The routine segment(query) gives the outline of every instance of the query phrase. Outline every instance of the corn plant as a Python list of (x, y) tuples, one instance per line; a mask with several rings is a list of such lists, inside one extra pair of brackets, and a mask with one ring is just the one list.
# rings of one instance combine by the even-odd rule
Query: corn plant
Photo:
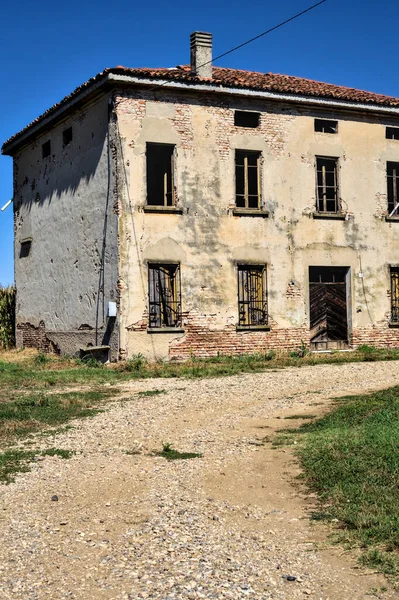
[(15, 287), (13, 286), (4, 287), (0, 286), (0, 348), (7, 349), (15, 345)]

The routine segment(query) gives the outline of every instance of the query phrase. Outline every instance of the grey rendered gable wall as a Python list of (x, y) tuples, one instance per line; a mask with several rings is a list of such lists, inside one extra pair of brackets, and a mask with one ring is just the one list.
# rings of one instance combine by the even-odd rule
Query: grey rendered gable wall
[[(19, 152), (14, 158), (15, 279), (17, 288), (17, 345), (22, 346), (38, 346), (45, 350), (52, 348), (61, 353), (76, 354), (81, 346), (106, 344), (112, 346), (112, 358), (117, 359), (118, 344), (118, 322), (107, 318), (107, 305), (109, 301), (117, 301), (118, 260), (117, 251), (117, 217), (114, 205), (113, 192), (114, 186), (108, 136), (108, 97), (103, 98), (68, 118)], [(21, 257), (21, 243), (27, 237), (32, 238), (28, 256)], [(72, 126), (72, 142), (63, 147), (63, 131)], [(51, 155), (46, 158), (42, 158), (42, 144), (51, 141)], [(30, 236), (25, 235), (29, 226)]]

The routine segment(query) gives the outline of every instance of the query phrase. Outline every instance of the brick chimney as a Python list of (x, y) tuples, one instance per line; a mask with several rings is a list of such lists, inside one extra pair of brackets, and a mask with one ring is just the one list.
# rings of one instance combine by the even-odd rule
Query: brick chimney
[(200, 32), (197, 31), (192, 33), (190, 37), (190, 58), (191, 74), (203, 78), (212, 78), (212, 33)]

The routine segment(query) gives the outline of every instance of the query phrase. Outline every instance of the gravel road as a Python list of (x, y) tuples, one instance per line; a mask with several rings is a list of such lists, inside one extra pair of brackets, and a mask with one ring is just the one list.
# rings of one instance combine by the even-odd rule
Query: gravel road
[[(121, 397), (107, 404), (106, 410), (92, 418), (73, 422), (73, 428), (55, 435), (38, 436), (33, 447), (70, 449), (76, 452), (69, 461), (50, 456), (34, 463), (31, 472), (18, 475), (15, 483), (0, 487), (0, 599), (5, 600), (57, 600), (216, 599), (291, 600), (309, 598), (316, 600), (370, 600), (372, 591), (387, 599), (398, 597), (381, 576), (357, 567), (355, 554), (326, 545), (327, 526), (309, 521), (310, 499), (294, 480), (299, 468), (290, 449), (272, 449), (270, 444), (262, 445), (261, 440), (279, 427), (293, 425), (283, 417), (295, 414), (322, 414), (335, 396), (375, 390), (398, 383), (398, 361), (293, 368), (214, 379), (188, 380), (158, 379), (135, 381), (121, 386)], [(166, 441), (181, 451), (202, 453), (202, 458), (172, 461), (151, 455), (151, 451), (160, 450)], [(142, 396), (140, 391), (160, 390), (158, 395)]]

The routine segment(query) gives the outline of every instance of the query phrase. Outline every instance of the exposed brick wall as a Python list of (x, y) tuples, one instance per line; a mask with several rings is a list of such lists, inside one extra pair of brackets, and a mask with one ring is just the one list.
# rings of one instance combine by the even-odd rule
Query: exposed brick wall
[(390, 328), (388, 319), (365, 327), (356, 329), (353, 331), (352, 342), (353, 346), (356, 347), (362, 344), (366, 344), (372, 346), (391, 348), (399, 348), (399, 328)]
[(37, 327), (29, 323), (23, 323), (17, 324), (16, 331), (16, 339), (17, 347), (35, 348), (43, 352), (54, 352), (58, 354), (60, 353), (56, 345), (47, 338), (44, 321), (41, 321)]
[(184, 317), (184, 326), (186, 333), (182, 338), (174, 340), (170, 346), (169, 357), (174, 360), (186, 360), (192, 357), (212, 357), (218, 354), (231, 355), (249, 354), (266, 352), (270, 350), (291, 350), (300, 347), (302, 343), (309, 344), (309, 330), (305, 326), (294, 328), (277, 328), (272, 322), (270, 331), (237, 331), (236, 326), (232, 324), (220, 329), (215, 327), (215, 319), (213, 315), (202, 315), (195, 313), (190, 313)]

